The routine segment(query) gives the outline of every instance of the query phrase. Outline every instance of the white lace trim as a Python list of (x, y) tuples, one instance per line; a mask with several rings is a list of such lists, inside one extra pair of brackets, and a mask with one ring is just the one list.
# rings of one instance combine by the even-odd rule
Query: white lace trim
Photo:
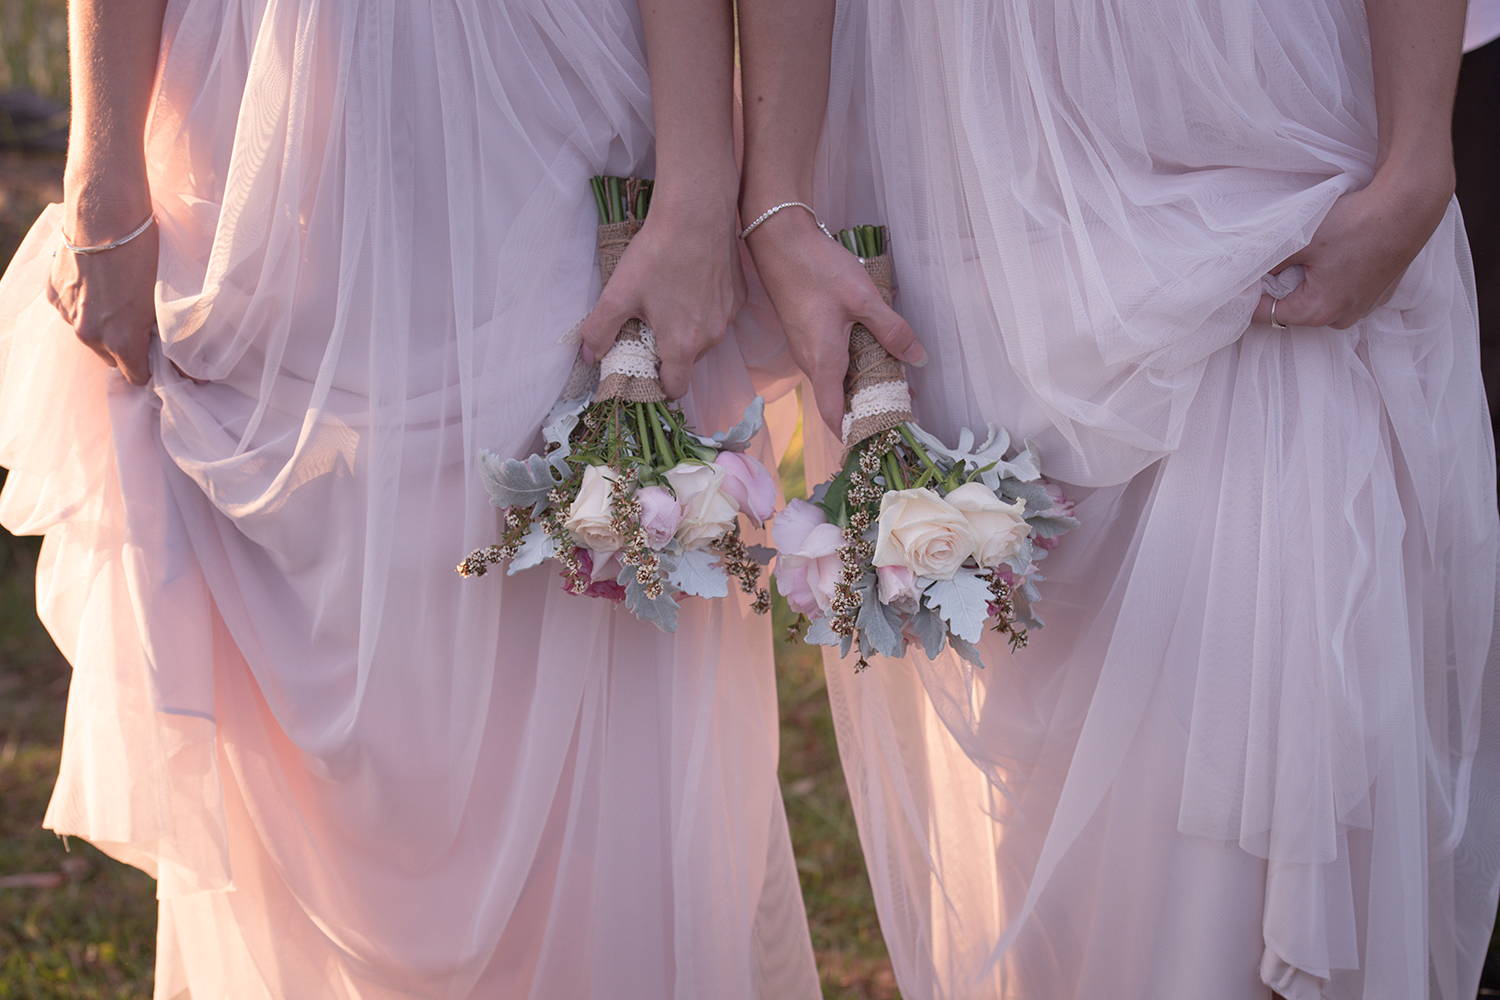
[(849, 438), (852, 427), (858, 421), (884, 413), (910, 411), (910, 391), (904, 380), (879, 383), (863, 388), (851, 399), (848, 410), (843, 417), (842, 436), (846, 448), (851, 444)]
[(659, 370), (659, 360), (654, 333), (642, 324), (640, 340), (617, 340), (600, 362), (600, 381), (617, 374), (642, 378), (656, 378)]

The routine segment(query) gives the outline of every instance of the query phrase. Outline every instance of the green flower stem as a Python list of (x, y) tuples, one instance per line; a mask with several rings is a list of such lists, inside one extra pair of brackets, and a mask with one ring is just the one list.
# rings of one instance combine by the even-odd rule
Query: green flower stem
[(897, 428), (904, 441), (912, 448), (926, 468), (933, 471), (934, 476), (940, 476), (942, 471), (930, 457), (911, 433), (907, 425), (903, 423)]
[(637, 439), (640, 446), (643, 460), (648, 467), (651, 465), (650, 437), (647, 428), (646, 407), (639, 404), (632, 406), (635, 412), (637, 427)]
[(651, 426), (656, 438), (660, 454), (666, 459), (674, 460), (674, 463), (681, 460), (681, 456), (674, 451), (664, 433), (662, 426), (662, 421), (668, 409), (664, 403), (654, 402), (649, 405), (652, 411)]
[(607, 224), (609, 220), (609, 214), (605, 202), (603, 178), (597, 176), (591, 178), (591, 184), (601, 225)]
[(892, 488), (902, 490), (907, 488), (905, 479), (901, 472), (899, 464), (893, 451), (888, 451), (884, 457), (887, 478)]

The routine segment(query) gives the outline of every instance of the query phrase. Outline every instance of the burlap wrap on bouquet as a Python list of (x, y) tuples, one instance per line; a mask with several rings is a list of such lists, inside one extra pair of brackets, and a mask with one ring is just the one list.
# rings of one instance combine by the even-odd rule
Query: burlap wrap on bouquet
[[(842, 430), (843, 443), (848, 449), (872, 436), (885, 432), (913, 419), (908, 388), (901, 363), (892, 357), (865, 326), (857, 324), (852, 329), (849, 343), (850, 365), (845, 381), (845, 411)], [(889, 253), (870, 258), (859, 258), (887, 304), (891, 305), (893, 296), (893, 265)]]
[[(659, 359), (653, 334), (637, 319), (631, 319), (621, 328), (615, 343), (600, 362), (600, 379), (595, 401), (618, 399), (628, 402), (659, 402), (667, 399), (658, 379)], [(629, 220), (624, 222), (601, 225), (598, 229), (601, 280), (607, 285), (630, 240), (643, 225), (642, 220)]]

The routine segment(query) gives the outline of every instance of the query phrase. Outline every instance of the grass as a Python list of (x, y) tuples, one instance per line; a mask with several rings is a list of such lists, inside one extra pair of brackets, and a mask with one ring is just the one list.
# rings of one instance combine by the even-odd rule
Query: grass
[(69, 670), (34, 613), (33, 583), (37, 545), (35, 539), (17, 539), (0, 532), (0, 706), (0, 800), (5, 803), (0, 826), (0, 996), (32, 1000), (143, 1000), (150, 997), (155, 935), (154, 881), (137, 870), (115, 862), (77, 839), (65, 843), (40, 825), (58, 765)]
[(0, 92), (11, 90), (28, 90), (58, 102), (66, 102), (68, 97), (68, 70), (66, 12), (66, 0), (0, 0)]

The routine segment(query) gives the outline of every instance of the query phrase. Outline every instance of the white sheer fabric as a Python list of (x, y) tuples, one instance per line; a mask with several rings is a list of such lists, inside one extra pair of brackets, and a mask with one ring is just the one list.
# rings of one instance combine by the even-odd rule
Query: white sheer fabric
[(1108, 0), (1038, 0), (1022, 3), (875, 0), (839, 6), (829, 117), (818, 175), (818, 207), (830, 224), (889, 223), (902, 311), (933, 360), (914, 376), (918, 420), (941, 436), (993, 421), (1039, 443), (1045, 472), (1074, 486), (1082, 525), (1047, 559), (1041, 632), (1017, 656), (989, 641), (983, 672), (950, 657), (877, 662), (861, 677), (833, 658), (827, 664), (841, 747), (888, 944), (905, 994), (912, 997), (1119, 998), (1288, 996), (1467, 1000), (1474, 995), (1500, 877), (1498, 672), (1485, 673), (1495, 612), (1497, 539), (1494, 455), (1479, 377), (1472, 283), (1461, 222), (1454, 206), (1391, 300), (1349, 332), (1248, 326), (1263, 286), (1284, 295), (1295, 275), (1269, 282), (1266, 272), (1307, 241), (1335, 199), (1369, 180), (1376, 148), (1370, 57), (1360, 0), (1146, 4)]
[[(149, 390), (134, 390), (79, 346), (41, 295), (59, 224), (55, 207), (40, 220), (0, 286), (0, 459), (12, 470), (2, 504), (7, 527), (48, 534), (38, 584), (42, 615), (75, 666), (60, 781), (46, 823), (158, 874), (162, 898), (157, 997), (812, 997), (819, 991), (776, 778), (777, 722), (767, 626), (735, 601), (686, 603), (675, 639), (602, 602), (566, 596), (549, 570), (463, 582), (454, 564), (497, 532), (474, 462), (479, 448), (524, 455), (568, 374), (577, 346), (565, 337), (598, 294), (590, 174), (652, 172), (652, 121), (640, 28), (633, 3), (172, 0), (147, 149), (162, 247), (158, 290), (161, 342)], [(728, 426), (752, 392), (734, 336), (699, 364), (688, 404), (699, 425)]]

